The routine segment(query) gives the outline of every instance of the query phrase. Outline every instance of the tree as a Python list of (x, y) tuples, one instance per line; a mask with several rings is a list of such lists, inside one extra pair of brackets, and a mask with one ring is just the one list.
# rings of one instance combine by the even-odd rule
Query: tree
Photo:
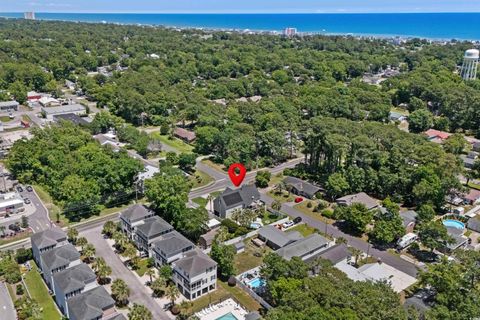
[(146, 270), (145, 275), (147, 275), (149, 278), (149, 283), (151, 284), (153, 280), (153, 278), (156, 274), (156, 273), (155, 269), (151, 268), (150, 268)]
[(76, 241), (76, 245), (81, 247), (82, 250), (82, 252), (85, 246), (88, 242), (86, 238), (84, 237), (79, 237)]
[(417, 209), (418, 219), (421, 222), (428, 222), (433, 220), (436, 214), (435, 210), (434, 209), (431, 205), (427, 204), (423, 204)]
[(192, 172), (193, 168), (195, 167), (197, 154), (191, 153), (182, 153), (179, 155), (178, 162), (179, 168), (187, 172)]
[(421, 225), (418, 235), (421, 242), (424, 246), (428, 248), (432, 251), (436, 249), (441, 248), (448, 244), (454, 243), (454, 239), (449, 235), (446, 228), (441, 221), (430, 221), (432, 222), (425, 223)]
[(6, 226), (2, 225), (0, 227), (0, 232), (2, 233), (2, 237), (6, 236), (5, 235)]
[(165, 295), (170, 301), (172, 305), (172, 307), (175, 303), (176, 299), (180, 296), (180, 292), (176, 286), (177, 285), (170, 285), (168, 286), (167, 286), (165, 291)]
[(249, 227), (250, 225), (255, 219), (258, 215), (257, 214), (254, 210), (250, 209), (235, 209), (232, 214), (232, 219), (236, 222), (241, 226), (245, 227)]
[(96, 251), (95, 247), (91, 243), (87, 243), (82, 249), (82, 255), (84, 256), (85, 262), (86, 260), (88, 264), (89, 263), (94, 255), (95, 255)]
[(170, 265), (162, 265), (159, 269), (159, 276), (166, 280), (166, 281), (170, 281), (172, 277), (173, 273), (173, 271)]
[(107, 265), (105, 260), (101, 257), (97, 257), (94, 262), (93, 267), (93, 268), (96, 272), (100, 284), (103, 284), (107, 282), (106, 280), (111, 273), (112, 272), (111, 268)]
[(363, 252), (363, 251), (353, 247), (349, 247), (348, 249), (351, 254), (354, 258), (354, 262), (356, 266), (358, 265), (358, 261), (361, 256), (362, 256)]
[(27, 93), (28, 89), (27, 88), (22, 82), (18, 81), (16, 81), (10, 85), (9, 90), (11, 94), (16, 100), (18, 103), (22, 104), (26, 103), (27, 99)]
[(124, 248), (124, 250), (122, 254), (122, 256), (127, 257), (131, 262), (133, 265), (134, 261), (133, 261), (137, 256), (137, 249), (130, 243), (128, 243)]
[(282, 206), (282, 203), (280, 201), (276, 200), (272, 202), (271, 207), (272, 209), (276, 211), (280, 211)]
[[(67, 232), (67, 235), (68, 239), (72, 244), (76, 244), (77, 242), (78, 234), (79, 234), (77, 229), (73, 227), (70, 227)], [(84, 239), (86, 240), (85, 237)]]
[(432, 127), (433, 125), (433, 117), (431, 113), (426, 109), (419, 109), (410, 114), (408, 121), (409, 123), (409, 131), (412, 132), (417, 133), (422, 132)]
[(116, 224), (112, 221), (108, 221), (103, 225), (102, 234), (108, 235), (106, 236), (111, 237), (112, 237), (113, 233), (117, 230), (117, 228)]
[(341, 173), (337, 173), (330, 175), (326, 183), (326, 187), (327, 195), (333, 200), (344, 195), (350, 190), (350, 186), (348, 182), (345, 178)]
[(162, 297), (165, 292), (166, 284), (166, 280), (161, 277), (159, 277), (152, 282), (151, 282), (150, 286), (153, 291), (155, 297)]
[(33, 256), (32, 249), (19, 248), (16, 253), (15, 258), (17, 262), (17, 263), (21, 264), (33, 259)]
[(128, 300), (130, 293), (130, 289), (127, 285), (122, 279), (118, 278), (112, 282), (111, 291), (112, 289), (112, 296), (116, 302), (117, 306), (121, 306), (120, 307), (124, 306), (128, 304)]
[(126, 247), (130, 244), (129, 240), (125, 234), (123, 232), (119, 231), (116, 231), (112, 234), (112, 238), (115, 242), (116, 249), (123, 253), (124, 252)]
[(152, 314), (145, 306), (134, 303), (132, 307), (129, 309), (128, 318), (130, 320), (152, 320), (153, 318)]
[(260, 188), (267, 188), (271, 178), (271, 174), (269, 171), (265, 170), (260, 170), (262, 171), (258, 171), (255, 178), (255, 182), (256, 186)]
[(29, 227), (29, 220), (27, 216), (23, 215), (21, 218), (21, 227), (25, 229)]
[(231, 245), (227, 245), (217, 244), (215, 241), (212, 246), (211, 255), (212, 259), (216, 261), (218, 265), (217, 269), (220, 277), (227, 280), (230, 276), (235, 274), (234, 260), (235, 252), (235, 248)]
[(200, 207), (198, 208), (188, 208), (178, 213), (174, 218), (173, 223), (177, 230), (181, 232), (188, 238), (194, 242), (197, 242), (200, 236), (208, 230), (207, 223), (209, 219), (208, 214), (205, 208)]
[(213, 204), (212, 206), (213, 200), (216, 198), (211, 194), (210, 193), (207, 197), (207, 203), (209, 204), (210, 212), (213, 212)]
[(372, 211), (368, 210), (364, 204), (356, 203), (346, 207), (342, 206), (338, 206), (335, 210), (334, 214), (338, 219), (342, 219), (345, 223), (349, 230), (356, 234), (360, 234), (366, 231), (366, 226), (372, 221), (373, 215)]
[(465, 139), (462, 134), (460, 134), (456, 133), (447, 138), (448, 139), (444, 142), (443, 146), (446, 151), (454, 154), (457, 155), (461, 154), (467, 145), (467, 141)]

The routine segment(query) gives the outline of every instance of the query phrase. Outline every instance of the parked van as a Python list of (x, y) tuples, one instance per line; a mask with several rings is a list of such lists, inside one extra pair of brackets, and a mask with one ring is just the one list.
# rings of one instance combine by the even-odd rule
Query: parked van
[(412, 233), (408, 233), (400, 239), (398, 240), (397, 244), (397, 248), (398, 250), (402, 250), (406, 248), (416, 241), (418, 238), (416, 234)]

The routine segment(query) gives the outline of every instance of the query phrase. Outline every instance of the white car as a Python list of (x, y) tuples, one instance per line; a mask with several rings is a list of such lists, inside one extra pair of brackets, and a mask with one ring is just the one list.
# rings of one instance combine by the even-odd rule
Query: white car
[(286, 229), (287, 228), (292, 227), (295, 223), (292, 221), (288, 221), (284, 223), (283, 222), (282, 227)]

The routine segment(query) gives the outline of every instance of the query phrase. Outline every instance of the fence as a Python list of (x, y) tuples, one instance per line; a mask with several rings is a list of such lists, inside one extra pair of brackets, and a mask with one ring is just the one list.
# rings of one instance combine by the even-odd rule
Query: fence
[(268, 310), (273, 308), (272, 306), (261, 297), (252, 290), (247, 286), (241, 282), (242, 281), (237, 280), (237, 285), (243, 289), (246, 292), (254, 299), (263, 307)]

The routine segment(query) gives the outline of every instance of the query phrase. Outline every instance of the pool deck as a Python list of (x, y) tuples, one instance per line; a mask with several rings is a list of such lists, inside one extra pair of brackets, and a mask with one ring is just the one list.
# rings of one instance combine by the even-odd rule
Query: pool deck
[(228, 299), (220, 303), (204, 309), (201, 311), (196, 313), (200, 320), (215, 320), (230, 313), (238, 320), (245, 320), (245, 316), (249, 313), (241, 306), (232, 299)]

